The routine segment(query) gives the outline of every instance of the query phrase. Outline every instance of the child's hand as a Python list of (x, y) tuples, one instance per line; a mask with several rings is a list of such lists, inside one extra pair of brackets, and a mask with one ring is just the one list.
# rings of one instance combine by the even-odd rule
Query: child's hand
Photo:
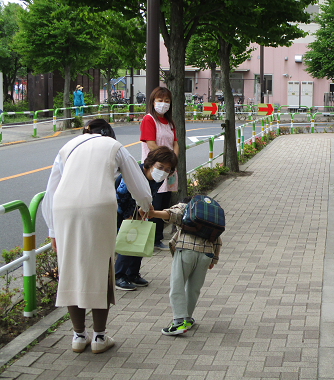
[(211, 263), (208, 268), (208, 269), (212, 269), (213, 268), (215, 264), (213, 263)]
[(150, 214), (152, 210), (154, 213), (154, 209), (153, 205), (150, 205), (150, 209), (148, 213), (145, 213), (142, 209), (143, 208), (139, 208), (139, 210), (138, 211), (142, 219), (146, 214), (146, 216), (149, 220), (152, 216)]

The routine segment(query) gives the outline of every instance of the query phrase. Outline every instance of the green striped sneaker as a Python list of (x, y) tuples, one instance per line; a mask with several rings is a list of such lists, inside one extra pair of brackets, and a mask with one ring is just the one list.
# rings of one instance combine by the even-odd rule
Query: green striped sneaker
[(163, 335), (176, 335), (184, 333), (187, 331), (187, 328), (184, 321), (183, 323), (177, 325), (173, 325), (173, 321), (168, 327), (162, 329), (161, 331)]
[(195, 322), (194, 318), (191, 318), (190, 321), (185, 320), (184, 323), (187, 328), (187, 330), (190, 330), (195, 323)]

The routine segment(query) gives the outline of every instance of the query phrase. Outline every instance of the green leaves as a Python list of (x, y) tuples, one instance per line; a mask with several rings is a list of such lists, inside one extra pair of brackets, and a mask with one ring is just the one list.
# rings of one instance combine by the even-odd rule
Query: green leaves
[(67, 66), (71, 65), (71, 74), (73, 78), (79, 73), (91, 67), (99, 50), (98, 42), (99, 40), (99, 30), (97, 24), (92, 22), (88, 7), (81, 8), (70, 6), (68, 2), (64, 1), (60, 3), (55, 0), (34, 0), (34, 3), (28, 5), (27, 9), (20, 12), (19, 24), (20, 28), (14, 39), (16, 45), (15, 49), (22, 54), (25, 64), (31, 68), (36, 73), (40, 73), (63, 69)]
[(317, 78), (325, 78), (333, 80), (334, 78), (334, 68), (333, 64), (334, 54), (334, 6), (333, 2), (329, 2), (320, 6), (322, 12), (316, 16), (315, 21), (320, 24), (320, 28), (315, 33), (316, 40), (308, 45), (309, 50), (304, 57), (304, 64), (307, 66), (306, 71), (314, 77)]

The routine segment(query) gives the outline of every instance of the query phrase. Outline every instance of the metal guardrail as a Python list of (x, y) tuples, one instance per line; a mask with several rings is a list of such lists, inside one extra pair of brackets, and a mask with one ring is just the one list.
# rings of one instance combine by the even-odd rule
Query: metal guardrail
[[(2, 126), (5, 116), (25, 115), (29, 115), (33, 117), (33, 136), (37, 138), (37, 126), (39, 122), (45, 122), (45, 120), (39, 121), (38, 114), (48, 112), (53, 112), (52, 122), (53, 124), (53, 131), (56, 132), (56, 125), (57, 121), (72, 120), (72, 116), (68, 118), (58, 116), (58, 113), (67, 110), (82, 109), (95, 108), (97, 112), (93, 113), (84, 114), (84, 118), (95, 116), (109, 116), (109, 123), (117, 122), (117, 116), (124, 116), (127, 122), (130, 122), (131, 116), (138, 115), (138, 118), (146, 114), (145, 110), (141, 111), (130, 111), (130, 107), (140, 107), (144, 104), (101, 104), (99, 105), (90, 105), (78, 107), (68, 107), (52, 109), (46, 109), (34, 111), (8, 112), (2, 112), (0, 119), (0, 144), (2, 141)], [(284, 115), (290, 115), (291, 121), (291, 130), (293, 134), (294, 115), (305, 115), (305, 112), (296, 112), (293, 110), (306, 110), (307, 122), (312, 122), (311, 133), (314, 133), (314, 124), (315, 116), (319, 115), (326, 116), (334, 116), (334, 108), (330, 106), (315, 106), (311, 108), (304, 106), (295, 106), (283, 105), (277, 108), (277, 119)], [(235, 104), (235, 114), (237, 119), (248, 119), (250, 123), (257, 112), (257, 105)], [(189, 116), (194, 120), (198, 120), (200, 115), (203, 116), (203, 103), (186, 103), (185, 107), (191, 107), (193, 111), (185, 110), (185, 116)], [(225, 105), (218, 104), (217, 119), (223, 120), (225, 113)], [(290, 112), (280, 112), (285, 108)], [(322, 107), (325, 111), (323, 112), (319, 111)], [(116, 112), (118, 108), (121, 112)], [(312, 115), (312, 110), (314, 111)]]
[(31, 201), (29, 207), (21, 201), (13, 201), (0, 205), (0, 215), (16, 210), (19, 210), (21, 215), (23, 231), (23, 257), (20, 258), (2, 267), (0, 273), (7, 271), (9, 267), (13, 267), (19, 263), (23, 262), (23, 278), (24, 300), (25, 304), (23, 314), (27, 317), (31, 317), (37, 314), (36, 295), (36, 264), (35, 229), (37, 209), (46, 192), (42, 192), (35, 195)]

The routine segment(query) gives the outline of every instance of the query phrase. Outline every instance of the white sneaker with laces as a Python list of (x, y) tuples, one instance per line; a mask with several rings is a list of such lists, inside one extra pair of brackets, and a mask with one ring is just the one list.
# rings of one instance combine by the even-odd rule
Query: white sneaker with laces
[(72, 340), (72, 351), (75, 352), (80, 353), (84, 351), (87, 345), (88, 345), (91, 343), (91, 339), (89, 335), (88, 335), (85, 337), (84, 333), (80, 334), (81, 333), (75, 333)]
[(91, 344), (92, 353), (96, 354), (104, 352), (108, 350), (109, 348), (113, 347), (115, 343), (114, 339), (106, 335), (97, 335)]

